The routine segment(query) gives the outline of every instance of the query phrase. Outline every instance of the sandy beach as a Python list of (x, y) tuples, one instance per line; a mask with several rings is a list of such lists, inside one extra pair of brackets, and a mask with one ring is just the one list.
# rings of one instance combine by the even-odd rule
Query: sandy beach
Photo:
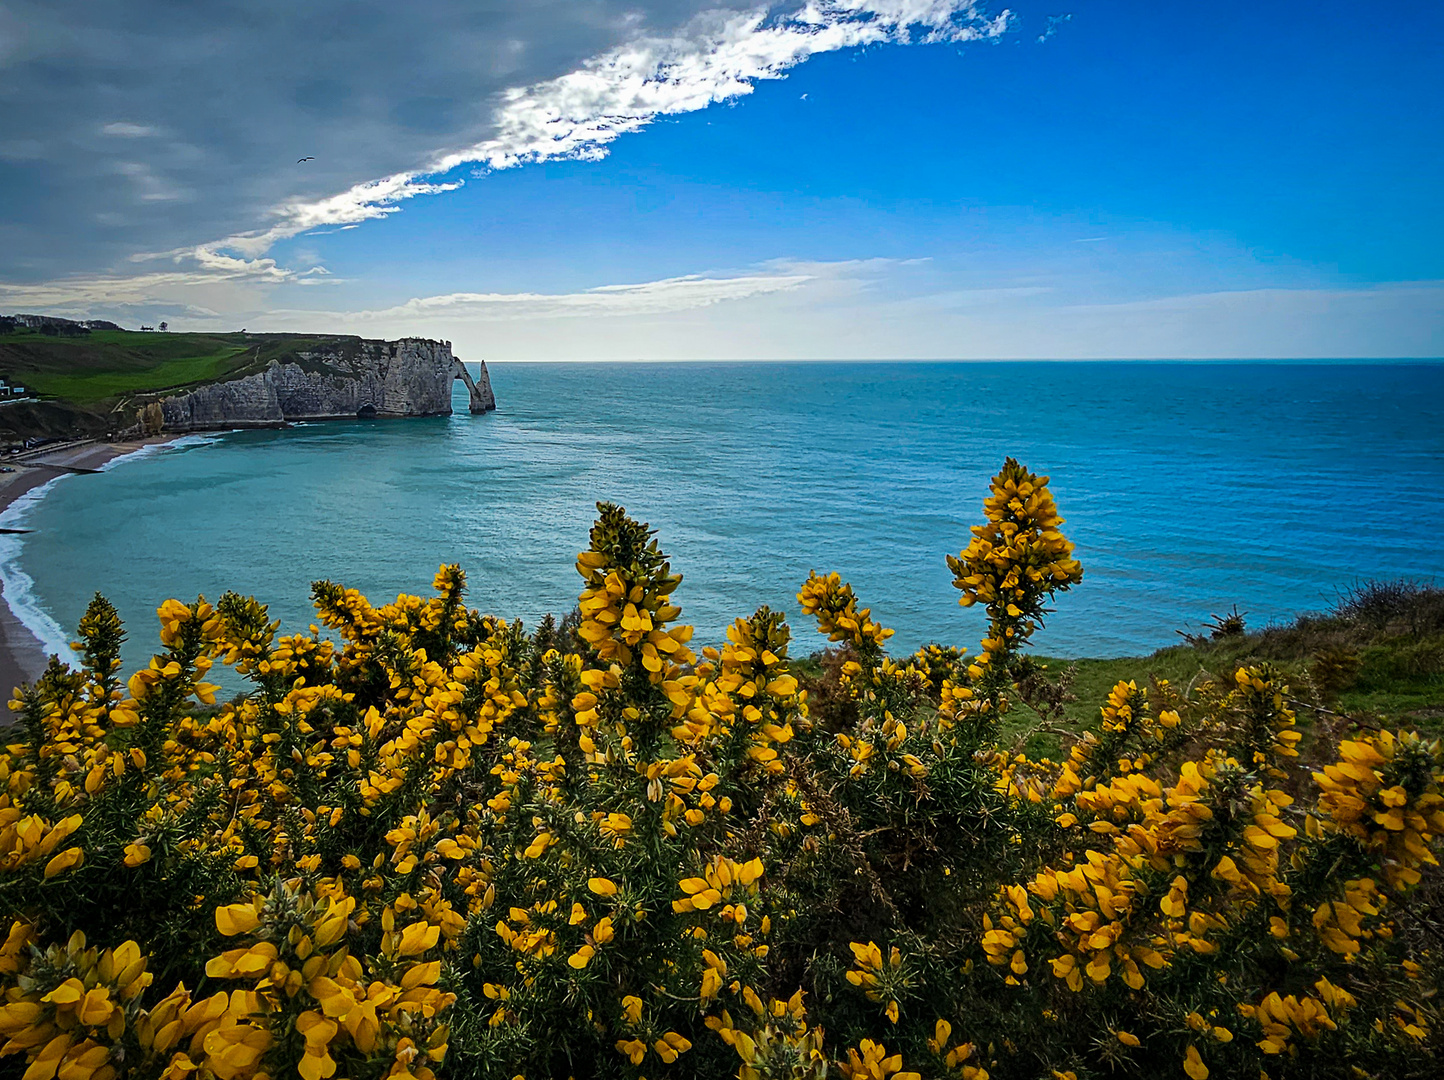
[[(0, 513), (30, 490), (72, 470), (95, 470), (114, 459), (134, 452), (146, 446), (169, 442), (170, 438), (156, 437), (142, 440), (109, 443), (92, 441), (65, 445), (1, 462), (15, 471), (10, 473), (0, 473)], [(35, 680), (42, 674), (49, 660), (41, 644), (14, 615), (7, 602), (0, 602), (0, 686), (6, 692), (6, 701), (13, 687)], [(6, 600), (0, 583), (0, 601)]]

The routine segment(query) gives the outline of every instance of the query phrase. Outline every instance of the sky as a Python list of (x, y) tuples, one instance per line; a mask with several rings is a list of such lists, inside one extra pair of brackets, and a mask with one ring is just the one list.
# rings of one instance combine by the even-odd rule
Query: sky
[(1083, 0), (997, 5), (965, 0), (799, 0), (767, 6), (739, 0), (415, 0), (405, 5), (364, 0), (181, 5), (167, 0), (0, 0), (0, 308), (200, 330), (296, 330), (447, 339), (466, 360), (1441, 357), (1444, 346), (1444, 6), (1261, 2), (1246, 6)]

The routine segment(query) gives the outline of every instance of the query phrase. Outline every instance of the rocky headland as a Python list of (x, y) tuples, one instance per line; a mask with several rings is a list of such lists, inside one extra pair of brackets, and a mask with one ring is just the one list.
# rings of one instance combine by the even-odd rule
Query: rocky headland
[(135, 331), (97, 320), (81, 321), (46, 315), (0, 315), (0, 449), (16, 452), (44, 444), (81, 439), (123, 440), (172, 433), (245, 427), (280, 426), (293, 421), (450, 415), (454, 380), (467, 385), (469, 412), (483, 414), (496, 406), (485, 362), (468, 367), (454, 354), (449, 341), (413, 337), (390, 341), (332, 334), (168, 331), (165, 323)]
[(453, 381), (460, 378), (468, 388), (470, 413), (483, 413), (496, 408), (486, 364), (481, 360), (477, 379), (452, 352), (450, 342), (411, 338), (389, 341), (348, 338), (332, 338), (311, 349), (299, 349), (283, 358), (272, 358), (263, 368), (149, 401), (138, 410), (137, 421), (145, 433), (196, 431), (269, 426), (295, 421), (451, 415)]

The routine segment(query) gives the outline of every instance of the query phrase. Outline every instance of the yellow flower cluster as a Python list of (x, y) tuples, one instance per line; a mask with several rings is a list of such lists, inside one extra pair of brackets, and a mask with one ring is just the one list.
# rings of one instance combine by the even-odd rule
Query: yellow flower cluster
[(848, 1080), (922, 1080), (921, 1073), (904, 1070), (902, 1054), (888, 1055), (886, 1048), (883, 1044), (864, 1038), (859, 1043), (856, 1049), (848, 1048), (846, 1060), (838, 1062), (839, 1071)]
[(969, 1063), (977, 1056), (977, 1048), (972, 1042), (963, 1042), (950, 1046), (953, 1029), (948, 1021), (939, 1019), (935, 1025), (933, 1035), (928, 1041), (928, 1048), (946, 1073), (959, 1076), (964, 1080), (989, 1080), (989, 1072), (984, 1066)]
[[(1120, 681), (1114, 686), (1100, 711), (1099, 732), (1085, 731), (1074, 744), (1053, 785), (1052, 798), (1062, 799), (1094, 787), (1113, 775), (1129, 776), (1147, 769), (1181, 723), (1177, 710), (1168, 708), (1159, 709), (1155, 718), (1150, 707), (1149, 692), (1132, 681)], [(1158, 687), (1166, 694), (1170, 688), (1165, 681)]]
[(1417, 884), (1421, 879), (1420, 867), (1439, 865), (1430, 845), (1444, 830), (1444, 750), (1437, 741), (1427, 742), (1408, 732), (1397, 738), (1385, 730), (1370, 738), (1342, 741), (1339, 760), (1313, 775), (1320, 788), (1319, 808), (1331, 828), (1353, 837), (1381, 859), (1386, 880), (1395, 889)]
[(846, 973), (847, 980), (854, 986), (861, 988), (869, 1000), (884, 1004), (884, 1015), (895, 1025), (898, 1021), (900, 1012), (897, 998), (912, 985), (904, 968), (901, 951), (893, 945), (885, 961), (881, 949), (871, 940), (865, 945), (855, 942), (850, 943), (856, 967)]
[(680, 627), (668, 632), (664, 625), (677, 617), (682, 610), (669, 602), (681, 580), (661, 555), (654, 540), (639, 542), (626, 528), (620, 507), (605, 507), (593, 533), (593, 548), (578, 557), (577, 568), (587, 585), (581, 595), (579, 606), (583, 621), (577, 633), (595, 649), (599, 659), (626, 667), (632, 663), (634, 650), (640, 653), (643, 666), (652, 682), (660, 682), (676, 673), (676, 665), (690, 663), (695, 657), (685, 644), (691, 637), (691, 627)]
[[(1088, 851), (1084, 862), (1065, 872), (1045, 869), (1026, 887), (1004, 886), (1006, 905), (996, 928), (986, 915), (981, 943), (991, 964), (1008, 967), (1007, 981), (1014, 986), (1031, 969), (1023, 945), (1036, 918), (1064, 952), (1048, 960), (1051, 972), (1073, 992), (1082, 991), (1085, 977), (1096, 986), (1106, 982), (1118, 966), (1118, 974), (1129, 988), (1138, 990), (1145, 984), (1140, 965), (1156, 968), (1165, 966), (1164, 941), (1154, 937), (1147, 943), (1128, 941), (1129, 924), (1139, 886), (1127, 864), (1120, 857)], [(1028, 898), (1030, 893), (1045, 905), (1035, 913)]]
[(1273, 776), (1284, 775), (1271, 763), (1277, 758), (1293, 758), (1298, 756), (1297, 746), (1303, 736), (1296, 728), (1296, 716), (1287, 703), (1290, 690), (1273, 667), (1267, 664), (1237, 669), (1235, 676), (1235, 688), (1224, 703), (1224, 707), (1239, 716), (1241, 729), (1239, 744), (1254, 767), (1266, 767)]
[(695, 672), (662, 684), (675, 709), (683, 711), (680, 724), (672, 729), (673, 737), (690, 748), (718, 742), (728, 746), (730, 753), (742, 753), (759, 768), (774, 776), (784, 771), (777, 749), (795, 736), (794, 722), (806, 724), (806, 691), (800, 689), (797, 679), (786, 670), (788, 633), (780, 615), (763, 608), (750, 619), (737, 619), (727, 630), (727, 643), (720, 651), (709, 646), (703, 650), (705, 660)]
[[(148, 959), (133, 940), (112, 949), (87, 948), (86, 936), (77, 930), (65, 946), (52, 945), (34, 958), (35, 976), (19, 978), (0, 1008), (0, 1034), (5, 1040), (0, 1056), (23, 1052), (31, 1063), (25, 1074), (28, 1080), (49, 1080), (58, 1075), (77, 1080), (111, 1080), (119, 1074), (111, 1054), (129, 1028), (139, 1027), (143, 1033), (151, 1021), (137, 1000), (153, 979), (147, 969)], [(6, 943), (0, 950), (0, 970), (14, 975), (29, 967), (18, 954), (31, 939), (31, 928), (19, 921), (12, 924)]]
[(732, 1048), (741, 1062), (736, 1074), (738, 1080), (771, 1080), (776, 1077), (791, 1080), (824, 1080), (829, 1070), (830, 1058), (824, 1051), (824, 1038), (821, 1028), (808, 1028), (801, 990), (787, 1000), (772, 999), (766, 1007), (755, 993), (746, 996), (745, 1003), (754, 1016), (754, 1025), (738, 1026), (726, 1008), (707, 1018), (705, 1026), (718, 1035), (724, 1044)]
[[(294, 880), (279, 883), (269, 896), (216, 908), (215, 921), (221, 936), (250, 938), (250, 945), (226, 950), (205, 965), (208, 978), (249, 981), (247, 1021), (229, 1029), (206, 1054), (218, 1060), (211, 1068), (237, 1078), (253, 1078), (264, 1053), (289, 1026), (304, 1036), (304, 1051), (296, 1067), (304, 1080), (321, 1080), (337, 1072), (337, 1057), (389, 1058), (387, 1076), (432, 1080), (429, 1064), (445, 1057), (448, 1028), (438, 1020), (456, 998), (435, 988), (441, 976), (441, 959), (426, 960), (427, 953), (438, 953), (445, 923), (456, 929), (448, 911), (437, 905), (429, 911), (404, 895), (381, 910), (379, 957), (359, 959), (344, 942), (358, 905), (338, 882), (322, 882), (314, 894)], [(402, 918), (414, 920), (398, 925), (398, 909)]]
[[(38, 815), (23, 815), (18, 807), (0, 805), (0, 871), (10, 871), (30, 863), (44, 863), (44, 877), (49, 878), (80, 865), (84, 859), (83, 849), (77, 846), (68, 847), (58, 853), (52, 854), (82, 824), (83, 816), (76, 813), (52, 824)], [(6, 780), (4, 765), (0, 762), (0, 784)], [(9, 803), (9, 796), (0, 796), (0, 803)]]
[(1354, 956), (1362, 950), (1362, 941), (1375, 937), (1375, 930), (1365, 928), (1365, 921), (1379, 915), (1384, 901), (1372, 878), (1351, 879), (1344, 883), (1341, 898), (1320, 902), (1313, 912), (1311, 921), (1320, 939), (1331, 951), (1346, 957)]
[(1292, 994), (1280, 996), (1275, 990), (1255, 1006), (1240, 1004), (1239, 1015), (1255, 1020), (1265, 1035), (1257, 1044), (1266, 1055), (1278, 1055), (1288, 1052), (1291, 1038), (1316, 1039), (1321, 1032), (1337, 1030), (1337, 1025), (1328, 1013), (1329, 1007), (1341, 1012), (1357, 1005), (1356, 999), (1346, 991), (1321, 978), (1314, 985), (1320, 997), (1306, 995), (1300, 998)]
[(1082, 566), (1071, 558), (1073, 546), (1058, 529), (1064, 523), (1047, 485), (1050, 478), (1034, 475), (1011, 457), (990, 484), (991, 495), (983, 502), (988, 524), (972, 527), (973, 542), (958, 556), (947, 560), (956, 577), (955, 586), (965, 592), (959, 602), (966, 607), (978, 602), (998, 607), (1008, 620), (1035, 617), (1035, 613), (1017, 610), (1019, 602), (1032, 602), (1040, 593), (1039, 585), (1048, 584), (1060, 589), (1082, 580)]
[(864, 655), (875, 656), (879, 654), (883, 644), (894, 632), (871, 619), (871, 608), (859, 608), (851, 586), (842, 582), (836, 572), (827, 575), (811, 574), (797, 595), (803, 614), (815, 618), (820, 632), (828, 636), (830, 641), (847, 643)]
[(954, 586), (963, 592), (958, 602), (965, 607), (983, 602), (990, 617), (990, 632), (970, 673), (976, 681), (996, 660), (1026, 640), (1046, 615), (1044, 604), (1051, 592), (1065, 590), (1082, 581), (1082, 566), (1071, 557), (1073, 546), (1059, 530), (1063, 522), (1048, 486), (1048, 477), (1034, 475), (1011, 457), (990, 484), (991, 495), (983, 502), (987, 524), (972, 527), (972, 543), (957, 556), (948, 556), (947, 563), (954, 576)]
[(680, 887), (685, 896), (671, 903), (675, 913), (703, 911), (720, 905), (717, 917), (743, 925), (747, 922), (746, 898), (758, 896), (758, 882), (763, 873), (763, 864), (759, 858), (740, 865), (725, 856), (717, 856), (709, 863), (702, 876), (681, 879)]

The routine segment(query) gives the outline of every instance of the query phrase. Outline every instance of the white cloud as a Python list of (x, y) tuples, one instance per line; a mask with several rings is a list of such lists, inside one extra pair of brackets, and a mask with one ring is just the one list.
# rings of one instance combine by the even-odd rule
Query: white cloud
[(557, 318), (550, 312), (533, 317), (469, 322), (438, 311), (424, 322), (370, 323), (390, 335), (419, 331), (449, 337), (461, 356), (503, 360), (738, 359), (1030, 359), (1416, 357), (1444, 354), (1444, 282), (1426, 282), (1387, 287), (1263, 289), (1202, 293), (1112, 304), (1069, 304), (1077, 282), (1058, 281), (1051, 287), (1001, 284), (992, 288), (938, 289), (958, 277), (953, 270), (908, 269), (899, 264), (791, 267), (811, 278), (793, 288), (759, 292), (728, 303), (658, 312), (634, 311), (629, 318)]
[(153, 127), (126, 122), (112, 122), (103, 126), (101, 130), (103, 134), (116, 137), (129, 138), (143, 138), (158, 135), (158, 130)]
[(892, 302), (892, 306), (897, 309), (912, 309), (921, 312), (987, 307), (995, 308), (1006, 303), (1051, 293), (1055, 290), (1049, 286), (1026, 286), (1020, 285), (990, 288), (962, 288), (911, 296)]
[(1060, 27), (1073, 19), (1072, 14), (1060, 15), (1048, 16), (1045, 31), (1036, 37), (1037, 43), (1042, 44), (1054, 37)]
[(816, 274), (775, 272), (723, 277), (691, 275), (639, 283), (600, 286), (579, 292), (560, 294), (528, 293), (479, 293), (461, 292), (414, 298), (394, 307), (340, 313), (277, 311), (276, 316), (292, 322), (299, 316), (356, 322), (459, 321), (504, 321), (588, 317), (637, 317), (680, 312), (797, 289), (817, 279)]
[(184, 198), (186, 193), (181, 189), (156, 174), (148, 165), (138, 162), (121, 162), (116, 165), (117, 171), (131, 181), (135, 188), (139, 199), (144, 202), (166, 202)]
[(423, 168), (367, 182), (321, 200), (287, 202), (273, 211), (278, 223), (263, 231), (234, 235), (209, 246), (259, 256), (277, 241), (317, 227), (350, 224), (391, 215), (406, 198), (455, 190), (461, 182), (436, 179), (468, 164), (496, 170), (555, 159), (600, 160), (617, 137), (642, 130), (660, 117), (692, 112), (751, 93), (759, 80), (783, 78), (787, 70), (818, 54), (873, 44), (976, 40), (1000, 36), (1009, 26), (1011, 14), (984, 15), (974, 0), (810, 0), (790, 15), (772, 18), (764, 6), (747, 13), (719, 10), (697, 16), (677, 33), (663, 37), (643, 36), (595, 58), (561, 77), (507, 91), (496, 113), (492, 137), (463, 149), (444, 153)]
[(281, 267), (272, 259), (243, 260), (201, 247), (185, 253), (167, 253), (177, 264), (189, 264), (189, 268), (127, 275), (78, 275), (35, 284), (0, 283), (0, 307), (12, 309), (39, 309), (56, 313), (85, 313), (104, 306), (185, 307), (184, 295), (192, 290), (221, 285), (273, 285), (296, 281), (318, 272), (319, 268), (300, 272)]
[(353, 225), (368, 220), (385, 217), (399, 210), (399, 203), (417, 196), (443, 193), (462, 187), (462, 182), (426, 182), (409, 173), (397, 175), (355, 186), (339, 194), (317, 201), (294, 201), (283, 205), (274, 212), (282, 222), (260, 232), (235, 235), (208, 247), (219, 250), (234, 250), (249, 255), (261, 255), (278, 241), (316, 228)]
[(883, 42), (906, 43), (914, 39), (962, 41), (1000, 35), (1008, 24), (1007, 12), (988, 20), (966, 0), (814, 0), (788, 18), (770, 21), (764, 8), (749, 13), (711, 12), (698, 17), (679, 34), (664, 38), (642, 38), (593, 60), (565, 76), (508, 93), (497, 117), (497, 134), (484, 142), (441, 158), (433, 167), (442, 171), (477, 162), (496, 170), (556, 158), (600, 159), (614, 139), (645, 127), (659, 117), (692, 112), (751, 93), (758, 80), (782, 78), (786, 71), (814, 55)]
[[(93, 0), (75, 17), (76, 78), (58, 79), (51, 64), (67, 38), (67, 16), (39, 0), (0, 0), (0, 33), (11, 4), (19, 3), (27, 29), (24, 76), (0, 85), (0, 111), (27, 121), (0, 143), (0, 160), (52, 161), (52, 180), (32, 194), (0, 257), (55, 279), (23, 287), (30, 296), (103, 295), (113, 285), (115, 302), (238, 279), (237, 269), (206, 254), (261, 263), (277, 242), (308, 232), (347, 229), (397, 213), (411, 199), (456, 191), (467, 168), (482, 172), (555, 159), (597, 160), (615, 140), (657, 121), (750, 94), (761, 80), (776, 79), (814, 55), (874, 44), (988, 39), (1006, 31), (1012, 16), (985, 14), (976, 0), (603, 0), (581, 12), (566, 0), (479, 11), (465, 0), (428, 0), (415, 11), (371, 18), (350, 37), (309, 42), (307, 36), (334, 22), (342, 0), (298, 6), (267, 0), (268, 18), (217, 15), (197, 23), (139, 17), (121, 0)], [(173, 272), (74, 276), (80, 248), (110, 254), (91, 266), (150, 260), (141, 245), (161, 247), (184, 268)], [(302, 282), (303, 278), (270, 262), (268, 272), (238, 275), (250, 280)], [(254, 31), (262, 23), (291, 28), (281, 39)], [(235, 95), (217, 99), (217, 83), (235, 87)], [(292, 164), (301, 153), (316, 157), (302, 168)]]

